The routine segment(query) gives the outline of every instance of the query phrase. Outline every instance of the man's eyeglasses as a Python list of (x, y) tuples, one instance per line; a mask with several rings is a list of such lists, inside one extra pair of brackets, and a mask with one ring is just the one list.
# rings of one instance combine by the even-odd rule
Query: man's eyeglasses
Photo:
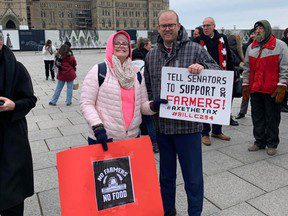
[(118, 47), (123, 46), (124, 47), (128, 47), (129, 45), (129, 43), (127, 42), (122, 42), (122, 43), (118, 41), (115, 41), (114, 44), (114, 46)]
[(203, 24), (202, 26), (203, 28), (212, 26), (212, 24)]
[(177, 24), (159, 24), (159, 26), (161, 30), (165, 30), (166, 28), (171, 29), (169, 30), (175, 29), (175, 28)]

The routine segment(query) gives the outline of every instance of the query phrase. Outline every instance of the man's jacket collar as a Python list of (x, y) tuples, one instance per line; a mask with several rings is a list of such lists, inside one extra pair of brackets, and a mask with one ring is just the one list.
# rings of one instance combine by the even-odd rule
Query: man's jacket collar
[[(272, 50), (276, 47), (276, 37), (273, 35), (271, 35), (267, 43), (266, 43), (261, 47), (264, 48)], [(252, 49), (256, 47), (259, 47), (260, 45), (257, 40), (254, 40), (252, 44)]]

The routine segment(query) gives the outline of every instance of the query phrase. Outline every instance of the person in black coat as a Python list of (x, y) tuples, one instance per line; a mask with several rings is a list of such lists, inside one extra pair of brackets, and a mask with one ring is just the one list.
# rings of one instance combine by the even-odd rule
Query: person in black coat
[(31, 79), (25, 67), (17, 61), (13, 53), (7, 46), (3, 45), (3, 36), (0, 31), (0, 100), (2, 105), (0, 105), (0, 216), (23, 216), (24, 202), (25, 198), (33, 195), (34, 191), (33, 172), (31, 150), (29, 145), (27, 123), (25, 117), (29, 112), (35, 106), (37, 99), (34, 95)]
[(144, 61), (147, 54), (152, 47), (151, 41), (147, 38), (143, 38), (141, 37), (137, 39), (137, 42), (136, 47), (132, 52), (132, 60), (139, 59)]
[[(199, 37), (196, 38), (192, 41), (198, 43), (206, 49), (210, 55), (219, 66), (224, 70), (228, 70), (233, 71), (234, 67), (230, 48), (228, 42), (227, 37), (223, 34), (221, 34), (215, 29), (216, 25), (214, 19), (210, 17), (208, 17), (203, 20), (203, 34)], [(223, 134), (222, 131), (222, 125), (212, 124), (212, 137), (227, 141), (230, 141), (230, 137)], [(211, 128), (210, 124), (204, 123), (203, 124), (202, 139), (202, 143), (205, 145), (210, 146), (211, 144), (210, 136)], [(236, 123), (231, 116), (230, 123), (231, 125), (231, 119)]]

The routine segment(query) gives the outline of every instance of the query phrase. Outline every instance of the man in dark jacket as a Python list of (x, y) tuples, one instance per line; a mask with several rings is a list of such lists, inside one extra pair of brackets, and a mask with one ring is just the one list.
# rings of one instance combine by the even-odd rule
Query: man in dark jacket
[(279, 40), (272, 34), (272, 30), (270, 24), (266, 19), (255, 23), (254, 27), (256, 35), (252, 44), (247, 48), (243, 76), (243, 100), (248, 101), (251, 94), (251, 109), (253, 128), (253, 133), (255, 140), (254, 144), (247, 149), (250, 151), (256, 151), (267, 148), (267, 154), (271, 156), (276, 154), (276, 149), (279, 143), (279, 126), (281, 117), (280, 114), (281, 107), (280, 105), (283, 100), (287, 88), (288, 76), (288, 50), (287, 46), (283, 41)]
[[(160, 152), (160, 180), (161, 192), (165, 214), (165, 216), (172, 216), (176, 215), (175, 203), (176, 187), (177, 154), (180, 163), (188, 201), (188, 212), (189, 216), (200, 216), (202, 211), (203, 201), (203, 179), (202, 162), (201, 139), (202, 124), (197, 122), (183, 121), (171, 119), (161, 118), (156, 114), (153, 119), (157, 136), (157, 140)], [(188, 68), (191, 73), (198, 73), (205, 68), (219, 70), (219, 67), (204, 48), (190, 40), (187, 33), (184, 28), (179, 22), (178, 16), (173, 10), (161, 11), (158, 17), (158, 30), (159, 34), (157, 46), (147, 54), (145, 64), (145, 69), (144, 73), (149, 100), (154, 100), (153, 106), (155, 111), (156, 103), (155, 101), (159, 101), (160, 96), (161, 86), (161, 71), (163, 66)], [(159, 110), (159, 102), (158, 103), (158, 112)]]
[(35, 105), (37, 100), (33, 93), (33, 89), (31, 79), (26, 69), (21, 63), (17, 62), (13, 53), (7, 46), (3, 45), (3, 37), (0, 31), (0, 100), (2, 105), (0, 107), (0, 216), (23, 216), (24, 203), (24, 199), (34, 194), (33, 177), (33, 172), (31, 152), (28, 139), (28, 131), (25, 117), (28, 113)]
[[(234, 70), (231, 54), (231, 51), (227, 39), (225, 35), (219, 33), (215, 28), (216, 27), (214, 19), (210, 17), (204, 19), (202, 27), (203, 27), (203, 34), (194, 41), (198, 43), (206, 49), (211, 56), (218, 64), (223, 70)], [(222, 131), (222, 125), (212, 124), (212, 137), (227, 141), (228, 141), (232, 138), (223, 134)], [(211, 128), (210, 124), (205, 123), (203, 124), (202, 139), (202, 143), (205, 145), (210, 146), (211, 142), (209, 134), (210, 134)], [(231, 124), (234, 124), (233, 120)]]

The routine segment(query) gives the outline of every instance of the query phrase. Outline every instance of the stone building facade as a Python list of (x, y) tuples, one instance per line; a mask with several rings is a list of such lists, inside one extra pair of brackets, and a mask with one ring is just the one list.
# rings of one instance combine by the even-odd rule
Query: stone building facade
[(0, 24), (3, 29), (18, 29), (22, 26), (26, 26), (30, 29), (91, 29), (104, 30), (127, 29), (150, 30), (155, 29), (157, 25), (157, 17), (159, 12), (164, 9), (169, 9), (169, 0), (69, 0), (1, 0), (0, 7)]
[(28, 18), (27, 14), (28, 14), (27, 8), (27, 4), (26, 0), (1, 0), (0, 3), (0, 27), (2, 26), (3, 29), (25, 29), (25, 25), (27, 28), (28, 24)]

